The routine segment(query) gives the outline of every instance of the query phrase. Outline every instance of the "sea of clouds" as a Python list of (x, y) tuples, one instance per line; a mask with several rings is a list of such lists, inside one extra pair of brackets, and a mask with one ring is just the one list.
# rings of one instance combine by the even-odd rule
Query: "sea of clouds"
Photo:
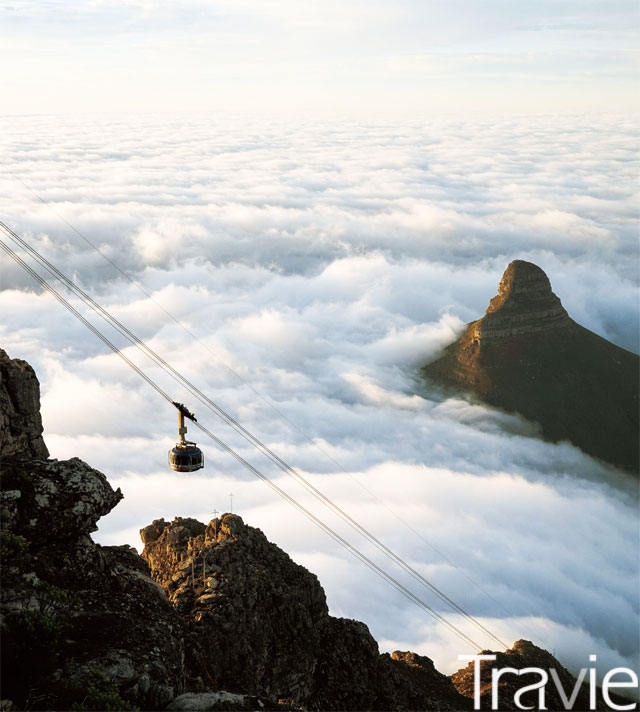
[[(461, 118), (406, 122), (270, 121), (262, 118), (122, 116), (100, 117), (4, 117), (1, 121), (0, 215), (12, 228), (305, 477), (507, 644), (524, 637), (554, 652), (570, 668), (588, 667), (590, 654), (597, 654), (601, 673), (617, 665), (638, 666), (638, 491), (626, 476), (569, 445), (542, 442), (533, 423), (458, 398), (448, 398), (418, 380), (416, 371), (483, 313), (509, 260), (532, 260), (546, 271), (558, 296), (574, 320), (626, 349), (638, 352), (637, 129), (632, 118), (554, 117), (484, 121)], [(188, 476), (169, 471), (165, 457), (176, 436), (175, 410), (16, 265), (3, 255), (0, 289), (0, 347), (34, 365), (41, 382), (45, 438), (53, 458), (81, 457), (105, 474), (126, 496), (94, 536), (99, 543), (140, 545), (138, 530), (158, 517), (192, 516), (204, 521), (231, 508), (321, 578), (332, 613), (364, 620), (384, 650), (411, 649), (430, 656), (445, 673), (460, 667), (456, 655), (476, 651), (358, 562), (262, 482), (190, 425), (207, 458), (206, 470)], [(90, 317), (162, 388), (195, 411), (201, 422), (483, 647), (497, 644), (450, 610), (381, 555), (100, 320)]]

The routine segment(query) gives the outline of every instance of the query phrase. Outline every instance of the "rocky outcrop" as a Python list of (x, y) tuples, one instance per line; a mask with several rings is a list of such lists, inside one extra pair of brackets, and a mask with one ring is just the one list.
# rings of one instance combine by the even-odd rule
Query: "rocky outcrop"
[(199, 642), (193, 661), (194, 667), (206, 674), (206, 681), (211, 687), (275, 698), (302, 700), (309, 698), (319, 646), (319, 621), (328, 615), (325, 595), (316, 577), (294, 562), (282, 550), (268, 542), (262, 531), (246, 526), (237, 515), (227, 514), (205, 527), (194, 520), (177, 519), (170, 523), (158, 521), (141, 531), (145, 547), (142, 554), (150, 566), (151, 574), (164, 588), (170, 601), (187, 621), (194, 640)]
[(40, 399), (39, 382), (31, 366), (21, 359), (10, 359), (4, 350), (0, 349), (0, 459), (7, 457), (48, 458), (49, 453), (42, 437), (43, 428), (40, 413)]
[(486, 403), (521, 415), (539, 424), (545, 438), (553, 441), (568, 440), (585, 452), (637, 475), (640, 455), (639, 417), (640, 360), (637, 355), (616, 346), (576, 323), (569, 317), (542, 270), (536, 265), (518, 259), (508, 266), (483, 318), (470, 324), (462, 336), (435, 361), (422, 368), (422, 376), (445, 387), (469, 393)]
[(103, 547), (94, 543), (88, 534), (96, 529), (96, 522), (123, 497), (119, 490), (114, 492), (103, 475), (76, 458), (69, 461), (4, 461), (1, 473), (2, 495), (2, 671), (3, 695), (18, 704), (20, 709), (67, 709), (82, 702), (99, 681), (107, 688), (101, 692), (144, 709), (161, 709), (183, 689), (184, 644), (180, 619), (160, 588), (150, 577), (145, 563), (131, 547)]
[(516, 259), (508, 265), (498, 286), (498, 294), (491, 300), (483, 319), (474, 323), (473, 337), (482, 343), (542, 332), (569, 325), (570, 319), (560, 300), (552, 291), (549, 279), (542, 269), (531, 263)]
[(69, 709), (74, 705), (92, 704), (81, 709), (127, 709), (129, 703), (145, 709), (161, 709), (183, 689), (184, 645), (181, 621), (160, 587), (150, 577), (146, 564), (131, 547), (102, 547), (93, 542), (89, 534), (97, 529), (97, 522), (123, 498), (119, 489), (114, 491), (104, 475), (76, 458), (67, 461), (47, 460), (39, 409), (39, 385), (31, 367), (0, 352), (0, 388), (2, 457), (0, 461), (0, 482), (2, 590), (0, 613), (2, 653), (2, 695), (22, 709)]
[(455, 691), (449, 679), (437, 672), (430, 660), (411, 653), (380, 654), (377, 644), (363, 623), (329, 616), (325, 596), (317, 578), (267, 539), (261, 531), (246, 525), (238, 515), (226, 514), (206, 525), (191, 519), (176, 518), (173, 522), (158, 520), (142, 530), (143, 554), (155, 579), (162, 585), (169, 599), (188, 624), (191, 655), (188, 659), (192, 677), (200, 677), (208, 687), (247, 693), (275, 700), (289, 700), (308, 709), (345, 710), (465, 709), (469, 703)]
[(35, 546), (40, 546), (59, 539), (69, 540), (89, 534), (97, 529), (97, 520), (112, 510), (123, 496), (120, 490), (114, 491), (104, 475), (77, 458), (61, 462), (56, 460), (46, 461), (38, 460), (13, 462), (7, 459), (3, 464), (2, 480), (3, 486), (0, 495), (0, 503), (3, 508), (5, 525), (15, 533), (23, 536)]
[[(144, 558), (129, 547), (101, 547), (89, 538), (99, 516), (120, 499), (101, 474), (79, 461), (18, 464), (3, 473), (3, 522), (2, 671), (3, 693), (22, 709), (63, 709), (107, 699), (119, 709), (216, 709), (229, 704), (235, 709), (266, 708), (324, 710), (459, 710), (469, 708), (469, 702), (455, 690), (450, 680), (436, 671), (431, 660), (411, 653), (381, 654), (366, 625), (357, 621), (330, 617), (319, 580), (237, 516), (228, 513), (206, 526), (192, 519), (158, 520), (143, 530)], [(56, 484), (64, 479), (87, 486), (87, 495), (74, 488), (62, 498)], [(65, 497), (77, 497), (78, 522)], [(40, 493), (49, 477), (46, 500)]]

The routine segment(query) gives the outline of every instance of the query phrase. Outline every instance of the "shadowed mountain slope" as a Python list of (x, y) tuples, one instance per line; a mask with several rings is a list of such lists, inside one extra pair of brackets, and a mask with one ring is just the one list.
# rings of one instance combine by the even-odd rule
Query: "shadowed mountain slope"
[(484, 317), (468, 325), (464, 334), (446, 349), (440, 358), (420, 369), (424, 377), (444, 386), (472, 393), (487, 404), (518, 413), (541, 426), (544, 437), (552, 441), (568, 440), (585, 452), (637, 475), (639, 463), (639, 434), (638, 401), (640, 365), (638, 356), (611, 343), (573, 321), (553, 292), (547, 274), (533, 263), (517, 260), (509, 264), (503, 275), (497, 294), (491, 301)]

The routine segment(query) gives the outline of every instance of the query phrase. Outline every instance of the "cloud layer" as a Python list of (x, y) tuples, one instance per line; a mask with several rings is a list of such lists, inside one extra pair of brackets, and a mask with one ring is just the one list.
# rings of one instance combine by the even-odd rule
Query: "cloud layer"
[[(104, 121), (3, 118), (2, 147), (8, 169), (0, 179), (2, 211), (16, 230), (244, 425), (506, 642), (530, 637), (579, 669), (593, 652), (608, 666), (637, 664), (638, 496), (615, 469), (595, 462), (567, 443), (555, 445), (536, 440), (536, 427), (517, 418), (429, 391), (415, 381), (415, 369), (457, 336), (465, 323), (482, 315), (510, 259), (530, 259), (545, 269), (569, 313), (582, 324), (629, 350), (638, 349), (636, 209), (637, 133), (631, 121), (436, 122), (407, 124), (222, 122), (209, 119), (115, 119)], [(166, 470), (166, 453), (175, 438), (175, 412), (50, 297), (35, 291), (24, 274), (2, 258), (0, 342), (11, 356), (29, 359), (41, 377), (46, 441), (54, 457), (82, 456), (124, 490), (125, 500), (101, 523), (100, 542), (140, 544), (137, 531), (156, 517), (195, 516), (205, 521), (228, 508), (232, 491), (235, 510), (321, 577), (333, 612), (365, 620), (384, 647), (411, 648), (433, 657), (442, 670), (453, 670), (465, 645), (337, 547), (325, 535), (191, 427), (189, 431), (204, 447), (208, 468), (189, 478)], [(196, 410), (199, 420), (346, 536), (357, 537), (142, 356), (126, 351), (169, 393)], [(102, 257), (58, 216), (100, 248)], [(483, 637), (452, 616), (474, 640)], [(145, 289), (138, 290), (104, 256)], [(421, 592), (438, 611), (450, 612)]]

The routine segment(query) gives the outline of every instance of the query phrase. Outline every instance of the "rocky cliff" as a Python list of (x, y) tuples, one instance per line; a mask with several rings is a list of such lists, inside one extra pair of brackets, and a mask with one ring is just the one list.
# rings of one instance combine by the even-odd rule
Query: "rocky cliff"
[(510, 263), (504, 273), (498, 287), (498, 294), (491, 300), (484, 317), (473, 324), (473, 338), (481, 344), (495, 343), (501, 340), (569, 327), (571, 321), (559, 298), (552, 291), (550, 282), (545, 272), (532, 263), (517, 260)]
[(32, 367), (23, 360), (15, 359), (11, 360), (5, 351), (0, 348), (0, 457), (10, 457), (21, 456), (39, 458), (47, 458), (49, 453), (42, 437), (43, 428), (40, 412), (40, 398), (39, 383)]
[(469, 701), (457, 693), (450, 680), (435, 669), (430, 659), (410, 653), (379, 654), (378, 646), (363, 623), (329, 616), (325, 595), (316, 577), (267, 540), (260, 530), (247, 526), (238, 515), (227, 514), (205, 525), (192, 519), (158, 520), (140, 532), (145, 545), (142, 557), (148, 562), (153, 578), (158, 581), (186, 624), (191, 642), (189, 665), (209, 687), (239, 691), (275, 700), (286, 699), (314, 710), (394, 710), (421, 709), (459, 710), (469, 707)]
[(517, 260), (507, 267), (494, 297), (482, 318), (470, 324), (462, 336), (445, 350), (442, 356), (422, 369), (423, 377), (447, 387), (464, 391), (491, 405), (518, 413), (540, 425), (544, 436), (553, 441), (568, 440), (586, 452), (637, 475), (639, 463), (639, 400), (640, 360), (637, 355), (614, 345), (573, 321), (553, 292), (547, 275), (533, 263)]
[(11, 699), (18, 709), (70, 709), (74, 704), (80, 709), (131, 709), (126, 700), (146, 709), (161, 709), (181, 691), (184, 683), (184, 639), (180, 619), (159, 586), (149, 576), (146, 564), (131, 547), (100, 547), (89, 536), (97, 527), (97, 521), (123, 499), (120, 490), (113, 491), (105, 476), (77, 458), (66, 461), (49, 460), (41, 434), (38, 385), (32, 370), (23, 361), (11, 360), (2, 352), (1, 366), (7, 397), (2, 401), (0, 477), (2, 592), (0, 603), (2, 658), (2, 697)]

